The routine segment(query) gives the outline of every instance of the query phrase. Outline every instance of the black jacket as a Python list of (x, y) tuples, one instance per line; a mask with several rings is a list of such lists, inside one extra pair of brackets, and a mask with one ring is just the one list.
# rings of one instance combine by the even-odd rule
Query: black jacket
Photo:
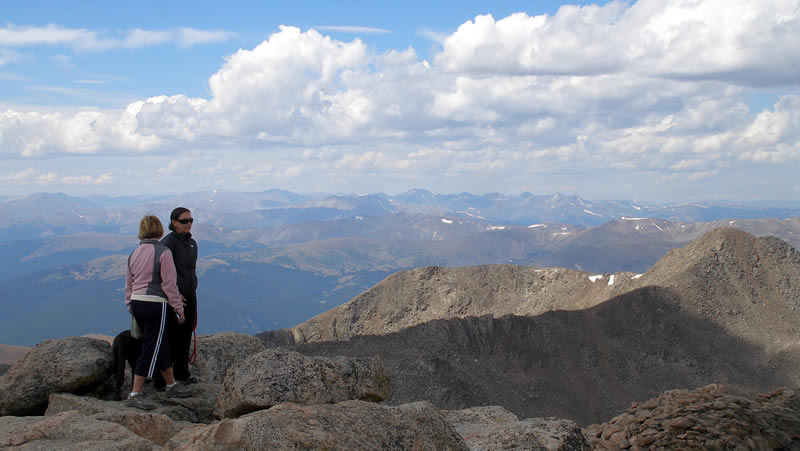
[(177, 273), (177, 285), (180, 293), (187, 297), (196, 297), (197, 280), (196, 271), (196, 265), (198, 253), (198, 249), (196, 241), (191, 237), (191, 233), (182, 234), (178, 234), (173, 231), (161, 239), (161, 243), (171, 250)]

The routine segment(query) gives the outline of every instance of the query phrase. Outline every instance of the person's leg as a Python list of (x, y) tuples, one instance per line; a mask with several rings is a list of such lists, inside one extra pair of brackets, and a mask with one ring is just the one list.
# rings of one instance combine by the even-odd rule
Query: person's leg
[(190, 296), (186, 298), (186, 304), (184, 308), (185, 320), (184, 324), (178, 324), (177, 321), (169, 325), (175, 325), (175, 332), (170, 335), (174, 375), (177, 380), (186, 380), (190, 378), (189, 364), (188, 362), (191, 346), (192, 334), (197, 316), (197, 302), (195, 296)]
[(145, 377), (143, 376), (138, 375), (134, 375), (132, 392), (130, 393), (138, 393), (142, 392), (144, 383), (145, 381)]
[(149, 369), (154, 358), (154, 354), (158, 349), (158, 343), (160, 320), (160, 315), (158, 312), (159, 305), (153, 303), (133, 300), (131, 303), (131, 311), (143, 333), (141, 348), (140, 352), (133, 370), (133, 385), (128, 399), (133, 398), (143, 391), (143, 387), (145, 380), (148, 376)]
[(173, 368), (171, 367), (165, 370), (161, 370), (160, 374), (161, 374), (164, 380), (168, 386), (173, 384), (175, 383), (175, 379), (173, 373)]
[[(156, 369), (161, 370), (171, 367), (167, 338), (165, 334), (167, 308), (165, 303), (161, 303), (138, 301), (131, 301), (133, 314), (143, 331), (142, 349), (134, 371), (134, 393), (140, 391), (145, 379), (152, 379)], [(137, 377), (141, 378), (140, 384), (137, 384)]]

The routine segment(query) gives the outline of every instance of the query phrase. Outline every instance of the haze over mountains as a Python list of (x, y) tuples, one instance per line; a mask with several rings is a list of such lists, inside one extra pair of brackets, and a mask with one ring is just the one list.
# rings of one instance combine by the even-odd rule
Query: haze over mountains
[(275, 189), (258, 193), (216, 192), (187, 193), (179, 196), (105, 197), (79, 197), (44, 193), (0, 200), (0, 290), (8, 295), (0, 304), (0, 343), (31, 345), (44, 339), (92, 332), (113, 334), (126, 327), (121, 288), (125, 257), (136, 244), (136, 226), (143, 213), (154, 213), (165, 219), (175, 205), (191, 207), (197, 220), (193, 232), (200, 243), (200, 333), (235, 331), (250, 333), (290, 327), (349, 300), (396, 271), (429, 266), (449, 267), (504, 263), (542, 267), (560, 267), (595, 274), (622, 272), (643, 273), (670, 249), (682, 245), (719, 226), (733, 226), (754, 235), (774, 235), (800, 247), (800, 206), (791, 203), (735, 204), (726, 202), (661, 205), (623, 201), (590, 201), (566, 195), (435, 194), (419, 189), (398, 195), (303, 195)]

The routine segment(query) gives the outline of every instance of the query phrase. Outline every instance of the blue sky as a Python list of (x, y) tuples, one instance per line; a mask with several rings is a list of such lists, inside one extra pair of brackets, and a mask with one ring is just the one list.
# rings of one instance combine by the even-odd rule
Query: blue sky
[(0, 195), (23, 195), (38, 191), (117, 195), (221, 189), (255, 191), (278, 187), (300, 192), (400, 192), (417, 187), (439, 192), (569, 193), (592, 199), (630, 199), (650, 201), (800, 199), (800, 1), (642, 0), (635, 2), (204, 2), (15, 2), (4, 5), (0, 41)]

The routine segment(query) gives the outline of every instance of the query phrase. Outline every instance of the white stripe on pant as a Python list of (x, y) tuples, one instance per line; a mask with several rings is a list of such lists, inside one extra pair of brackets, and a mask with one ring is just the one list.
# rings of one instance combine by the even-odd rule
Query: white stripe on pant
[(162, 341), (163, 334), (165, 329), (166, 317), (166, 303), (161, 303), (162, 307), (161, 318), (159, 330), (157, 339), (151, 361), (148, 371), (147, 376), (148, 379), (152, 379), (161, 345)]

